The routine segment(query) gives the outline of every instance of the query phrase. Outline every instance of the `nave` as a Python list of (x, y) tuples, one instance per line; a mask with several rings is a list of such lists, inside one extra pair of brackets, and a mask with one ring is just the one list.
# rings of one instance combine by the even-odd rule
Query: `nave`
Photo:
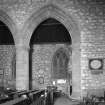
[(68, 95), (64, 93), (60, 90), (56, 89), (58, 88), (54, 86), (48, 86), (47, 89), (41, 90), (31, 90), (27, 91), (27, 90), (22, 91), (10, 90), (9, 88), (3, 92), (4, 90), (4, 88), (0, 94), (0, 105), (105, 105), (105, 94), (104, 92), (104, 97), (89, 96), (85, 97), (84, 97), (80, 100), (75, 99), (71, 97), (68, 97)]
[(57, 90), (57, 88), (53, 86), (48, 86), (47, 89), (43, 90), (33, 90), (25, 91), (27, 90), (22, 91), (10, 90), (9, 89), (4, 92), (1, 93), (0, 104), (1, 105), (74, 105), (74, 104), (78, 105), (79, 103), (79, 101), (70, 99), (69, 97), (60, 90)]

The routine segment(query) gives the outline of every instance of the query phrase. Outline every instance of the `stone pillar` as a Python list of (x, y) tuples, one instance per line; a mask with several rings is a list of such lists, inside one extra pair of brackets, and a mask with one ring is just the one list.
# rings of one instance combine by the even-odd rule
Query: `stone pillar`
[(16, 89), (19, 90), (25, 90), (29, 89), (29, 47), (28, 47), (21, 45), (17, 45), (16, 48)]
[(79, 46), (75, 47), (77, 46), (72, 47), (74, 48), (72, 52), (72, 97), (79, 99), (80, 99), (81, 95), (81, 74), (80, 61), (80, 53)]

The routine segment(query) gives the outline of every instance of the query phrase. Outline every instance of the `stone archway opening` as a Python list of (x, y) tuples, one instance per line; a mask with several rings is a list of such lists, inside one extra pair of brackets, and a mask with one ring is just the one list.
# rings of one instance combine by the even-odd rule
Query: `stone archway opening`
[(58, 88), (58, 90), (60, 90), (65, 93), (69, 95), (72, 95), (72, 71), (70, 67), (71, 65), (71, 53), (69, 49), (68, 51), (68, 45), (66, 49), (65, 48), (65, 47), (58, 48), (56, 52), (54, 54), (52, 60), (52, 76), (51, 74), (52, 78), (52, 84)]
[(2, 88), (6, 88), (15, 89), (15, 85), (16, 73), (15, 75), (16, 71), (16, 57), (15, 44), (12, 34), (8, 27), (4, 22), (0, 21), (0, 87)]
[[(40, 23), (34, 31), (31, 37), (30, 41), (30, 45), (29, 62), (29, 80), (30, 89), (41, 89), (45, 88), (50, 85), (54, 85), (54, 84), (53, 80), (56, 79), (54, 76), (52, 71), (54, 71), (53, 64), (53, 57), (57, 51), (57, 50), (61, 48), (65, 50), (61, 50), (61, 60), (63, 57), (62, 58), (63, 54), (66, 60), (58, 63), (64, 63), (64, 66), (66, 66), (67, 71), (66, 73), (62, 70), (64, 72), (60, 73), (62, 74), (60, 79), (65, 79), (62, 76), (65, 76), (62, 73), (65, 73), (66, 76), (69, 77), (67, 74), (68, 73), (69, 75), (70, 71), (68, 65), (71, 65), (67, 63), (70, 61), (71, 49), (72, 40), (69, 33), (63, 24), (57, 20), (53, 18), (49, 18)], [(67, 57), (66, 54), (66, 53), (68, 53)], [(64, 69), (65, 67), (61, 68)], [(59, 52), (58, 54), (60, 54)], [(58, 74), (59, 76), (59, 73)]]

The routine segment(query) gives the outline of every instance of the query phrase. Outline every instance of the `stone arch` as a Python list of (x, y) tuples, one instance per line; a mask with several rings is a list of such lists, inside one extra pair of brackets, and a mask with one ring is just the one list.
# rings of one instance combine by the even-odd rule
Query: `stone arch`
[[(24, 25), (23, 28), (24, 38), (24, 42), (27, 42), (28, 45), (29, 43), (33, 32), (40, 23), (49, 18), (53, 18), (57, 20), (63, 24), (67, 29), (70, 34), (74, 44), (75, 42), (80, 41), (80, 33), (78, 28), (78, 24), (76, 24), (76, 23), (73, 18), (74, 17), (72, 17), (56, 6), (54, 5), (48, 5), (44, 7), (43, 7), (31, 15)], [(78, 34), (78, 36), (76, 36), (77, 32)], [(74, 33), (75, 35), (73, 35)]]
[[(49, 18), (53, 18), (57, 20), (63, 24), (67, 29), (70, 34), (72, 41), (72, 46), (71, 44), (72, 48), (72, 80), (73, 92), (72, 92), (74, 97), (75, 97), (79, 98), (81, 95), (81, 82), (80, 77), (81, 79), (80, 61), (80, 32), (78, 24), (75, 19), (76, 18), (71, 15), (66, 13), (65, 11), (54, 5), (50, 4), (50, 5), (45, 6), (40, 9), (32, 14), (25, 23), (23, 29), (22, 28), (23, 32), (21, 32), (25, 35), (23, 37), (24, 41), (24, 45), (30, 46), (29, 45), (29, 44), (32, 34), (39, 24), (45, 20)], [(78, 77), (79, 79), (76, 78)], [(77, 59), (78, 57), (78, 61)]]
[(17, 39), (15, 35), (16, 33), (16, 25), (12, 19), (5, 11), (1, 10), (0, 11), (0, 21), (1, 21), (7, 26), (11, 33), (14, 40), (14, 43), (16, 43), (16, 39)]
[[(15, 35), (16, 35), (17, 31), (16, 33), (16, 26), (13, 20), (12, 19), (5, 11), (1, 10), (0, 11), (0, 22), (4, 25), (5, 25), (6, 28), (4, 28), (8, 30), (8, 33), (10, 30), (10, 34), (8, 34), (12, 36), (9, 38), (12, 38), (13, 42), (13, 46), (10, 42), (9, 47), (8, 44), (2, 43), (4, 44), (0, 46), (1, 50), (5, 49), (5, 51), (2, 51), (2, 54), (0, 50), (0, 54), (1, 56), (4, 55), (3, 58), (4, 56), (5, 60), (1, 57), (1, 61), (2, 61), (4, 62), (1, 64), (1, 69), (2, 67), (1, 71), (3, 68), (3, 74), (1, 75), (4, 75), (4, 71), (5, 73), (7, 69), (7, 73), (11, 73), (8, 75), (8, 80), (5, 81), (7, 83), (4, 83), (4, 79), (6, 77), (2, 76), (4, 77), (3, 80), (3, 87), (4, 85), (9, 87), (10, 88), (15, 88), (15, 78), (17, 78), (13, 76), (13, 74), (16, 70), (15, 68), (15, 64), (14, 64), (16, 61), (15, 62), (16, 58), (17, 57), (13, 57), (16, 53), (15, 45), (16, 43), (16, 39), (17, 39)], [(3, 64), (2, 66), (3, 63), (6, 64), (7, 65), (6, 68)], [(5, 41), (5, 36), (4, 39)], [(6, 40), (8, 41), (7, 38)], [(4, 53), (7, 52), (9, 53)]]

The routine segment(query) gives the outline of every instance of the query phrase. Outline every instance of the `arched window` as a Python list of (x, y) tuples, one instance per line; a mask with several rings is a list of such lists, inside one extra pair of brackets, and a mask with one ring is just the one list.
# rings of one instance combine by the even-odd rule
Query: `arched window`
[(66, 79), (68, 75), (68, 65), (69, 59), (64, 49), (62, 48), (61, 48), (58, 50), (57, 51), (54, 56), (53, 59), (53, 78), (58, 79)]

